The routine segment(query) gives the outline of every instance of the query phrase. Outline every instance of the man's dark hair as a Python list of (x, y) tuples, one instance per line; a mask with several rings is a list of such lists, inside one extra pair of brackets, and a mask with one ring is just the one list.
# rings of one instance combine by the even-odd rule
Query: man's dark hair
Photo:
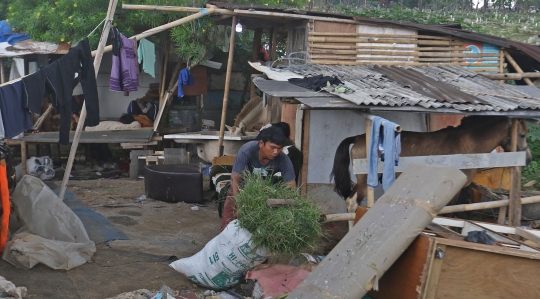
[(274, 143), (279, 146), (284, 146), (285, 142), (286, 142), (286, 138), (281, 128), (275, 126), (271, 126), (271, 127), (265, 129), (261, 131), (260, 132), (257, 137), (256, 140), (261, 140), (265, 143), (269, 141), (270, 142)]
[(277, 122), (279, 123), (275, 123), (271, 125), (279, 128), (282, 129), (283, 132), (285, 137), (288, 138), (290, 137), (290, 127), (288, 123), (284, 122)]

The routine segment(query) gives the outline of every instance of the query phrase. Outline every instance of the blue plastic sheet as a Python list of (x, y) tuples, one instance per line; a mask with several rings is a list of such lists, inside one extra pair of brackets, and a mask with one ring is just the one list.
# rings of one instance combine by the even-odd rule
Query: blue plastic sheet
[(10, 25), (5, 20), (1, 20), (3, 21), (0, 21), (0, 42), (7, 42), (11, 45), (13, 45), (18, 42), (24, 40), (28, 39), (31, 37), (25, 34), (17, 33), (13, 32)]

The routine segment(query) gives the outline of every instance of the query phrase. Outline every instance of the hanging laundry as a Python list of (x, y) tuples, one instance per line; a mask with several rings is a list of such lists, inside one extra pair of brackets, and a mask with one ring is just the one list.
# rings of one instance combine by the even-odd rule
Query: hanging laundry
[[(138, 52), (134, 49), (137, 49), (137, 41), (136, 37), (133, 37), (129, 39), (132, 43), (134, 51), (135, 58), (135, 62), (136, 68), (137, 79), (139, 78), (140, 70), (139, 72)], [(137, 82), (137, 83), (139, 87), (139, 82)]]
[(17, 78), (19, 78), (25, 75), (24, 59), (22, 58), (13, 58), (11, 67), (9, 80), (11, 81)]
[(137, 61), (135, 59), (135, 51), (132, 42), (128, 38), (121, 34), (120, 35), (122, 45), (120, 49), (120, 55), (117, 56), (113, 55), (110, 83), (110, 90), (115, 91), (125, 91), (123, 92), (138, 91)]
[(332, 85), (337, 85), (344, 84), (336, 77), (334, 77), (319, 75), (316, 76), (301, 78), (292, 78), (287, 81), (298, 86), (313, 90), (318, 91), (327, 86), (328, 82)]
[(29, 109), (36, 113), (40, 113), (44, 97), (52, 94), (52, 104), (58, 108), (61, 116), (60, 125), (60, 144), (69, 144), (69, 132), (71, 120), (71, 100), (74, 87), (79, 83), (81, 84), (85, 98), (87, 116), (85, 124), (88, 126), (96, 126), (99, 122), (99, 102), (93, 62), (89, 45), (88, 39), (84, 39), (75, 47), (66, 54), (41, 70), (26, 77), (21, 80), (24, 87), (23, 100), (24, 107)]
[(120, 37), (120, 33), (118, 29), (117, 28), (113, 26), (111, 29), (111, 33), (112, 37), (111, 36), (112, 46), (112, 52), (114, 56), (119, 56), (120, 54), (120, 50), (122, 46), (122, 42)]
[(5, 138), (12, 138), (24, 132), (24, 131), (32, 128), (32, 120), (29, 111), (23, 107), (22, 97), (23, 87), (21, 80), (17, 82), (0, 87), (0, 109), (2, 116), (2, 121), (5, 133)]
[[(383, 189), (386, 191), (395, 180), (395, 172), (394, 167), (398, 165), (399, 157), (401, 152), (400, 133), (395, 133), (396, 124), (380, 117), (374, 117), (372, 120), (372, 125), (370, 142), (368, 150), (368, 164), (369, 166), (367, 182), (369, 186), (374, 188), (378, 186), (379, 182), (378, 175), (378, 151), (379, 145), (381, 142), (384, 149), (383, 157), (384, 161), (383, 178)], [(383, 131), (381, 128), (383, 121), (384, 122)]]
[(155, 48), (155, 44), (145, 39), (141, 39), (139, 43), (138, 52), (138, 63), (143, 62), (143, 71), (147, 73), (155, 79), (155, 63), (156, 59)]
[(194, 80), (192, 75), (190, 71), (186, 68), (185, 68), (180, 71), (180, 72), (178, 80), (178, 98), (180, 98), (184, 96), (183, 88), (182, 87), (183, 85), (190, 86), (194, 84)]
[(5, 20), (1, 20), (3, 21), (0, 21), (0, 42), (7, 42), (11, 45), (13, 45), (18, 42), (24, 40), (28, 39), (31, 37), (25, 34), (16, 33), (11, 30), (11, 26)]

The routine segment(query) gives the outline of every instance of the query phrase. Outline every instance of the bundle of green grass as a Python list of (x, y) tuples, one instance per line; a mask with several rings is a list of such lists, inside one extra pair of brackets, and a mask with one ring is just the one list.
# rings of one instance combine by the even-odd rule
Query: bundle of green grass
[[(240, 221), (240, 226), (248, 230), (252, 235), (252, 242), (257, 248), (262, 247), (267, 249), (273, 255), (296, 255), (302, 252), (313, 248), (318, 238), (322, 235), (320, 210), (317, 205), (308, 198), (300, 196), (298, 188), (286, 185), (283, 181), (279, 182), (272, 182), (272, 177), (263, 178), (260, 174), (246, 174), (244, 176), (244, 185), (238, 195), (237, 201), (237, 214)], [(297, 204), (272, 208), (267, 206), (266, 199), (293, 199)]]

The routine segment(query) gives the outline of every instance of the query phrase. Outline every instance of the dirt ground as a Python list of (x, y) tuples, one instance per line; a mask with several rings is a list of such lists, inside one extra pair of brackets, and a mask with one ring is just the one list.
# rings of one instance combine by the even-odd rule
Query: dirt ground
[[(40, 265), (30, 270), (20, 270), (4, 261), (0, 261), (0, 275), (20, 286), (28, 287), (29, 298), (106, 298), (113, 297), (121, 293), (140, 289), (159, 290), (164, 283), (176, 291), (190, 290), (200, 294), (205, 290), (198, 287), (167, 265), (175, 259), (191, 256), (203, 248), (206, 243), (219, 233), (220, 220), (215, 203), (209, 202), (197, 206), (198, 210), (191, 210), (195, 205), (183, 203), (167, 203), (147, 198), (141, 201), (136, 200), (144, 194), (144, 180), (115, 179), (109, 180), (70, 181), (68, 187), (83, 204), (106, 217), (128, 236), (131, 240), (117, 240), (98, 245), (92, 262), (68, 271), (56, 271)], [(119, 204), (123, 206), (104, 206)]]

